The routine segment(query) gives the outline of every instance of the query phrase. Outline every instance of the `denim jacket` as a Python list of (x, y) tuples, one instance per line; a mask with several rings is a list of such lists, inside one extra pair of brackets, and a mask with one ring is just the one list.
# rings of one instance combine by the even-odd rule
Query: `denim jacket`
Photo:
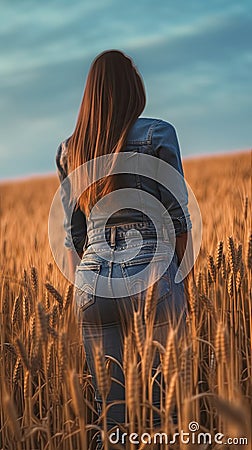
[[(130, 130), (128, 136), (124, 152), (133, 152), (153, 156), (171, 165), (181, 175), (179, 183), (182, 195), (179, 200), (163, 185), (151, 178), (135, 173), (132, 174), (128, 173), (116, 175), (116, 189), (130, 188), (142, 190), (150, 194), (160, 201), (168, 212), (172, 221), (175, 232), (177, 236), (188, 231), (192, 226), (188, 209), (188, 194), (185, 182), (178, 141), (175, 129), (171, 124), (162, 120), (150, 118), (138, 118)], [(89, 230), (99, 225), (99, 218), (95, 217), (90, 221), (80, 209), (75, 209), (71, 218), (68, 212), (70, 201), (69, 190), (62, 186), (61, 189), (61, 197), (63, 206), (65, 213), (64, 228), (66, 233), (65, 244), (66, 248), (75, 248), (77, 252), (81, 255)], [(108, 221), (108, 225), (146, 221), (146, 216), (143, 212), (136, 209), (128, 208), (121, 209), (118, 203), (118, 211), (113, 214)], [(56, 159), (59, 179), (61, 183), (68, 176), (67, 159), (67, 150), (68, 138), (59, 145), (57, 152)]]

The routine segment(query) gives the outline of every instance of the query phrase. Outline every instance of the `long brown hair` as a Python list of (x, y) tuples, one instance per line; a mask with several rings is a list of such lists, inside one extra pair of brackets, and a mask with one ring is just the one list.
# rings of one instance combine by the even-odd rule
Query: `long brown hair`
[[(130, 58), (120, 51), (116, 50), (109, 50), (98, 55), (92, 64), (88, 75), (75, 129), (68, 143), (68, 162), (69, 172), (91, 160), (105, 154), (116, 153), (122, 150), (125, 144), (129, 130), (144, 109), (146, 100), (145, 91), (142, 79)], [(88, 215), (92, 205), (101, 197), (112, 190), (112, 177), (108, 176), (93, 185), (81, 194), (76, 204)]]

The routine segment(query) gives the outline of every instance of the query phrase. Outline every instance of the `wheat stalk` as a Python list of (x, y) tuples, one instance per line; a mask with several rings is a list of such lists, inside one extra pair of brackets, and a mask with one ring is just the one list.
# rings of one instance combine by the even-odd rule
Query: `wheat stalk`
[(230, 272), (228, 278), (228, 293), (231, 298), (233, 298), (234, 294), (234, 281), (233, 274), (234, 273)]
[(12, 312), (12, 314), (11, 318), (13, 326), (18, 322), (18, 320), (20, 312), (20, 296), (16, 296), (13, 307)]
[(32, 288), (35, 295), (37, 298), (39, 286), (38, 285), (38, 272), (36, 268), (37, 267), (32, 266), (31, 269), (31, 276)]
[(48, 282), (47, 283), (46, 281), (45, 286), (48, 291), (58, 303), (61, 309), (63, 306), (63, 300), (62, 296), (54, 286)]
[(129, 410), (134, 416), (136, 412), (139, 395), (139, 388), (138, 373), (137, 368), (136, 359), (134, 358), (129, 365), (127, 374), (126, 385), (126, 402)]
[(103, 353), (102, 349), (99, 345), (95, 345), (94, 351), (95, 363), (95, 367), (97, 379), (98, 388), (101, 395), (104, 400), (105, 400), (108, 394), (110, 389), (111, 381), (107, 370), (106, 370), (104, 353)]
[(247, 220), (248, 212), (248, 196), (245, 197), (244, 206), (244, 218), (245, 222)]
[(144, 328), (142, 320), (141, 311), (139, 310), (135, 311), (134, 312), (134, 326), (135, 338), (138, 351), (141, 356), (143, 355), (143, 350), (144, 346), (145, 336)]
[(24, 365), (27, 370), (30, 370), (30, 365), (27, 353), (24, 345), (22, 341), (18, 338), (17, 338), (15, 342), (18, 355), (21, 359)]
[(230, 356), (230, 350), (228, 336), (226, 328), (222, 322), (220, 320), (217, 325), (216, 341), (215, 343), (216, 355), (217, 361), (226, 363), (229, 360)]
[(71, 304), (73, 300), (73, 285), (71, 284), (69, 284), (67, 288), (66, 293), (64, 299), (64, 310), (67, 310), (68, 308)]
[(249, 238), (248, 244), (247, 257), (247, 265), (248, 269), (252, 270), (252, 233)]
[(28, 322), (29, 321), (30, 313), (30, 304), (29, 297), (26, 295), (24, 295), (23, 298), (23, 319)]
[(67, 364), (67, 352), (66, 339), (66, 335), (67, 334), (63, 333), (60, 335), (59, 344), (59, 350), (58, 348), (59, 354), (59, 380), (62, 381), (66, 370)]
[(219, 270), (221, 266), (223, 255), (223, 241), (219, 241), (216, 249), (215, 258), (215, 264), (217, 269)]
[(46, 314), (43, 306), (42, 303), (38, 303), (38, 337), (43, 341), (41, 342), (46, 342), (47, 340), (47, 333), (48, 323)]
[(3, 398), (3, 402), (6, 413), (9, 420), (8, 423), (13, 433), (16, 438), (18, 447), (19, 448), (21, 449), (22, 432), (19, 423), (17, 416), (17, 414), (13, 401), (9, 395), (5, 391)]
[(234, 274), (236, 267), (236, 253), (235, 248), (234, 241), (232, 236), (229, 236), (228, 239), (228, 257), (229, 257), (228, 261), (230, 265), (231, 270)]
[(209, 273), (211, 277), (211, 279), (214, 283), (216, 280), (216, 267), (214, 263), (214, 259), (213, 256), (209, 255), (208, 258), (208, 267)]
[(164, 379), (167, 386), (168, 384), (171, 376), (175, 371), (176, 367), (176, 363), (177, 357), (176, 359), (175, 340), (175, 332), (173, 328), (171, 328), (168, 334), (166, 346), (165, 350), (165, 354), (163, 358), (163, 371)]

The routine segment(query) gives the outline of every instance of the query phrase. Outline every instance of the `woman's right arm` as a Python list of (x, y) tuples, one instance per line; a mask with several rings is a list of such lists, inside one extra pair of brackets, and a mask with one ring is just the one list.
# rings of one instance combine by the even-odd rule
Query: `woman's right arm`
[(69, 278), (72, 283), (74, 285), (75, 273), (77, 265), (79, 265), (82, 255), (78, 255), (75, 250), (69, 248), (67, 251), (67, 258), (69, 274)]
[(65, 246), (67, 249), (67, 258), (70, 282), (74, 282), (75, 272), (76, 267), (79, 263), (81, 258), (82, 258), (83, 248), (86, 238), (86, 219), (84, 214), (79, 208), (75, 209), (71, 199), (71, 189), (70, 182), (68, 178), (67, 160), (65, 143), (62, 143), (58, 148), (56, 156), (56, 163), (58, 172), (58, 176), (61, 184), (61, 199), (64, 212), (64, 227), (66, 235), (65, 236)]

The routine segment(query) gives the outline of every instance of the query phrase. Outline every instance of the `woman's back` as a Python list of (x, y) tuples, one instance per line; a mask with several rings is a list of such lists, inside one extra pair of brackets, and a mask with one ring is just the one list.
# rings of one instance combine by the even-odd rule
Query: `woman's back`
[[(176, 235), (186, 232), (191, 226), (190, 217), (187, 206), (187, 190), (184, 181), (179, 145), (174, 127), (167, 122), (158, 119), (148, 118), (138, 118), (130, 130), (124, 148), (120, 154), (101, 156), (95, 166), (99, 178), (106, 175), (106, 167), (112, 165), (112, 161), (117, 161), (113, 170), (113, 188), (111, 193), (95, 203), (88, 216), (78, 207), (76, 211), (72, 206), (72, 216), (66, 225), (66, 241), (68, 248), (72, 242), (79, 253), (82, 249), (84, 242), (87, 243), (89, 233), (94, 229), (117, 224), (152, 220), (157, 229), (165, 224), (165, 216), (163, 206), (168, 213), (166, 219), (172, 221)], [(67, 162), (68, 148), (66, 139), (59, 147), (56, 158), (61, 182), (68, 176)], [(70, 201), (70, 192), (64, 191), (62, 197), (64, 207), (66, 211)], [(166, 179), (164, 181), (161, 172), (165, 172)], [(162, 161), (162, 167), (160, 170), (160, 161)]]
[[(186, 231), (186, 219), (189, 217), (188, 210), (183, 211), (182, 207), (186, 208), (186, 188), (184, 193), (184, 197), (179, 193), (180, 198), (175, 199), (169, 190), (158, 181), (159, 175), (159, 159), (170, 165), (181, 174), (181, 181), (183, 173), (178, 142), (174, 128), (168, 123), (157, 119), (145, 118), (139, 118), (132, 127), (128, 135), (125, 146), (122, 150), (120, 154), (112, 155), (106, 155), (105, 160), (98, 161), (98, 165), (105, 167), (106, 160), (110, 159), (116, 161), (115, 167), (113, 171), (113, 191), (117, 191), (116, 194), (110, 195), (99, 204), (96, 205), (90, 216), (91, 222), (90, 227), (99, 226), (99, 220), (104, 221), (104, 219), (108, 219), (108, 224), (141, 221), (151, 216), (158, 222), (162, 223), (163, 221), (160, 205), (155, 200), (159, 200), (169, 213), (174, 221), (178, 218), (185, 217), (180, 232)], [(174, 189), (174, 184), (170, 180), (170, 184)], [(167, 167), (166, 173), (169, 174), (169, 168)], [(114, 211), (110, 218), (110, 211)]]

